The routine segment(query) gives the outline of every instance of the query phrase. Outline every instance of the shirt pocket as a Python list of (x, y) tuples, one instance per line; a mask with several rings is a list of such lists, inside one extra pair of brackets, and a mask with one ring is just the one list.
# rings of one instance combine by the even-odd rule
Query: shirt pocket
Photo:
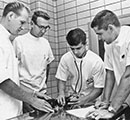
[(87, 88), (92, 87), (94, 84), (94, 78), (92, 77), (86, 80), (86, 84)]

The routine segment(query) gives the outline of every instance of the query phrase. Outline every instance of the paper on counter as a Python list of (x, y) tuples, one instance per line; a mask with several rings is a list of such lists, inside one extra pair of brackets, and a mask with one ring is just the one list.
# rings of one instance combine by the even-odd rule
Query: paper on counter
[(86, 118), (86, 115), (90, 113), (91, 112), (95, 111), (95, 110), (94, 106), (89, 106), (91, 107), (84, 108), (80, 108), (71, 110), (67, 110), (66, 112), (77, 117), (82, 118)]

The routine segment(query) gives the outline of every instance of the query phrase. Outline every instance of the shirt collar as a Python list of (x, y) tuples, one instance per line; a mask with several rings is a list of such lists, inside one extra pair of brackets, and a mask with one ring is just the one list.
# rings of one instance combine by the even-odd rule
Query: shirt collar
[(0, 28), (4, 35), (8, 37), (9, 38), (11, 34), (9, 33), (5, 27), (1, 24), (0, 23)]
[(123, 25), (120, 29), (120, 32), (118, 36), (114, 42), (112, 43), (120, 47), (124, 44), (124, 41), (121, 39), (125, 37), (124, 36), (126, 33), (126, 29), (124, 29)]
[(129, 31), (127, 27), (128, 26), (122, 26), (120, 30), (120, 32), (115, 42), (115, 45), (119, 46), (120, 50), (120, 57), (121, 59), (125, 57), (123, 57), (125, 54), (126, 48), (128, 47), (129, 41), (129, 36), (128, 38)]
[(87, 52), (86, 55), (82, 58), (78, 58), (74, 55), (72, 51), (70, 49), (70, 52), (73, 57), (75, 61), (80, 62), (85, 59), (89, 50), (87, 48)]
[(34, 40), (39, 40), (39, 37), (36, 37), (31, 34), (30, 31), (28, 33), (30, 37)]

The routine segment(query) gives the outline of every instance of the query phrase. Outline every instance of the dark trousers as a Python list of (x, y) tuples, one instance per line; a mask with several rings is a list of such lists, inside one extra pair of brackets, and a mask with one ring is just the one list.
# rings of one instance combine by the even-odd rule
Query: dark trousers
[(129, 106), (127, 110), (126, 110), (124, 114), (125, 114), (125, 120), (130, 120), (130, 108)]

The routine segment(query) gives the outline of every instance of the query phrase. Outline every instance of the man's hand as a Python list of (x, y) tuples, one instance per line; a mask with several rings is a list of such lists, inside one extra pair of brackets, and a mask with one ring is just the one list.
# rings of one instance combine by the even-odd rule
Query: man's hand
[(85, 98), (83, 97), (79, 97), (78, 100), (78, 104), (79, 106), (83, 106), (85, 103)]
[(104, 101), (96, 101), (95, 106), (95, 108), (100, 109), (108, 109), (108, 108), (110, 104), (110, 102)]
[(30, 104), (35, 108), (42, 111), (49, 112), (54, 112), (54, 111), (51, 106), (48, 102), (42, 99), (36, 98), (38, 97), (33, 97), (33, 102), (31, 103)]
[(52, 98), (44, 93), (40, 92), (36, 92), (35, 95), (39, 98), (47, 100)]
[(108, 119), (113, 117), (115, 115), (107, 110), (103, 109), (96, 109), (95, 111), (86, 116), (86, 118), (91, 118), (97, 120), (101, 119), (100, 118), (104, 119)]
[(59, 95), (57, 99), (58, 103), (59, 103), (63, 106), (64, 106), (66, 102), (65, 99), (65, 95)]
[(78, 104), (79, 106), (84, 107), (94, 105), (94, 102), (87, 102), (86, 98), (85, 97), (85, 96), (80, 97), (82, 96), (80, 96), (78, 100)]

